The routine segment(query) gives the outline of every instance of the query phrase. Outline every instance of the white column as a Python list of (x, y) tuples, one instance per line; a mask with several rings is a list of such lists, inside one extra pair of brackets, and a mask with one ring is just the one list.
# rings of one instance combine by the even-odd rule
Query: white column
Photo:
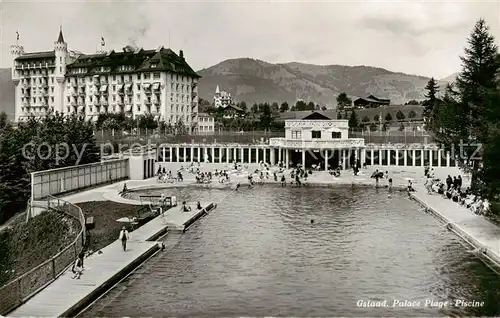
[(163, 156), (163, 162), (166, 162), (166, 157), (165, 159), (166, 155), (166, 148), (164, 147), (162, 148)]
[(301, 149), (302, 153), (302, 167), (305, 168), (306, 160), (306, 152), (304, 148)]
[(284, 148), (286, 149), (284, 149), (285, 153), (285, 159), (286, 169), (289, 169), (289, 149)]
[(399, 151), (397, 148), (395, 151), (395, 166), (399, 166)]
[(282, 159), (282, 153), (283, 149), (281, 148), (279, 148), (278, 151), (278, 163), (281, 163)]
[(373, 149), (369, 150), (371, 151), (371, 166), (375, 165), (374, 164), (374, 150)]
[(446, 152), (446, 167), (450, 167), (450, 157), (451, 157), (449, 152)]
[(429, 166), (431, 166), (432, 168), (433, 164), (433, 151), (431, 150), (429, 150)]
[(194, 149), (192, 145), (190, 148), (190, 162), (192, 163), (194, 160)]
[(339, 158), (342, 162), (342, 169), (345, 170), (347, 165), (347, 150), (343, 149), (339, 149), (337, 150), (339, 153)]
[(360, 163), (362, 168), (365, 164), (366, 160), (366, 149), (362, 149), (360, 150), (361, 152), (361, 161)]
[(173, 147), (169, 147), (170, 153), (169, 151), (170, 155), (169, 161), (172, 162), (173, 162)]
[(350, 168), (351, 163), (350, 160), (350, 149), (345, 149), (347, 150), (344, 150), (346, 154), (346, 167), (345, 167), (346, 169)]
[(244, 147), (240, 148), (240, 163), (243, 163), (244, 159), (243, 156), (244, 152), (243, 148)]
[(257, 163), (261, 162), (259, 160), (259, 148), (257, 148), (259, 147), (255, 148), (256, 152), (256, 163)]
[(275, 150), (276, 149), (272, 148), (270, 150), (270, 161), (271, 161), (270, 163), (273, 167), (275, 164)]
[(226, 154), (225, 152), (226, 158), (226, 163), (229, 164), (230, 160), (229, 162), (229, 158), (230, 148), (228, 147), (226, 147)]
[(325, 155), (324, 162), (325, 167), (325, 171), (328, 171), (328, 165), (329, 151), (327, 150), (325, 150), (324, 155)]
[(437, 155), (438, 153), (438, 161), (437, 166), (440, 167), (441, 167), (442, 150), (443, 149), (439, 149)]
[(233, 154), (232, 155), (232, 161), (235, 162), (236, 162), (236, 148), (233, 148), (232, 150)]
[(378, 150), (379, 160), (379, 165), (382, 166), (382, 150), (380, 149)]
[(416, 152), (413, 148), (412, 153), (412, 165), (415, 166), (416, 164), (416, 160), (415, 156)]
[(202, 149), (202, 147), (198, 147), (198, 162), (201, 163)]
[(212, 163), (213, 163), (217, 162), (215, 160), (215, 147), (211, 147), (211, 153)]
[(176, 155), (176, 162), (180, 162), (179, 157), (179, 146), (177, 146), (175, 147)]
[(405, 149), (404, 151), (403, 149), (404, 161), (404, 165), (405, 167), (408, 166), (407, 159), (407, 151), (409, 151)]

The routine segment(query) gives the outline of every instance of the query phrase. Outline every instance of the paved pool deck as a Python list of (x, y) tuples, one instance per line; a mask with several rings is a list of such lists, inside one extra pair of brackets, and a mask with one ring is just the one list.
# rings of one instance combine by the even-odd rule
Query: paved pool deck
[(180, 207), (175, 207), (167, 211), (164, 216), (157, 217), (129, 234), (130, 238), (127, 244), (127, 250), (123, 251), (121, 242), (117, 240), (101, 250), (101, 254), (95, 253), (84, 259), (84, 271), (80, 279), (72, 279), (73, 274), (69, 269), (53, 282), (31, 298), (19, 308), (8, 314), (9, 317), (68, 317), (76, 315), (142, 263), (161, 249), (160, 244), (156, 240), (172, 229), (181, 231), (185, 231), (187, 227), (215, 206), (211, 203), (202, 203), (203, 209), (197, 210), (195, 204), (191, 202), (191, 212), (182, 212)]

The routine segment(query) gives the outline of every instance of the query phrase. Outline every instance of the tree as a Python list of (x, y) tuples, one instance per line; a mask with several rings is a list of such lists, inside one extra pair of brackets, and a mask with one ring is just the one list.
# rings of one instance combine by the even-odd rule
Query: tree
[(336, 99), (339, 110), (341, 110), (352, 105), (352, 101), (347, 95), (345, 92), (343, 92), (339, 94)]
[(378, 114), (374, 116), (374, 120), (375, 122), (379, 122), (380, 121), (380, 117)]
[(272, 109), (270, 109), (272, 113), (278, 113), (279, 111), (280, 106), (279, 105), (277, 102), (273, 102), (270, 107)]
[(396, 113), (396, 116), (397, 120), (402, 121), (406, 118), (405, 117), (404, 113), (400, 110)]
[(357, 115), (355, 111), (353, 110), (350, 115), (349, 120), (349, 128), (355, 129), (359, 127), (359, 120)]
[(432, 125), (434, 120), (432, 118), (435, 113), (434, 107), (435, 109), (441, 101), (437, 97), (439, 90), (439, 86), (434, 78), (431, 78), (427, 84), (425, 88), (426, 92), (425, 96), (427, 99), (423, 102), (424, 108), (422, 115), (427, 123), (426, 128), (429, 129)]
[(337, 118), (338, 120), (342, 119), (342, 115), (339, 111), (337, 114)]
[[(491, 165), (499, 159), (488, 156), (495, 156), (495, 152), (491, 148), (491, 144), (495, 144), (498, 140), (491, 135), (496, 129), (500, 115), (498, 104), (500, 99), (499, 84), (497, 76), (500, 66), (500, 61), (494, 37), (489, 33), (489, 28), (481, 18), (475, 25), (467, 41), (468, 45), (464, 50), (464, 55), (460, 57), (462, 62), (462, 69), (455, 82), (455, 86), (447, 86), (443, 102), (435, 113), (436, 121), (431, 128), (439, 142), (443, 143), (449, 147), (459, 144), (471, 145), (462, 150), (457, 159), (464, 169), (471, 172), (471, 188), (474, 193), (482, 192), (484, 188), (490, 197), (495, 196), (490, 189), (495, 188), (491, 180), (483, 172), (494, 169)], [(472, 154), (476, 151), (476, 143), (481, 143), (484, 149), (483, 158), (483, 168), (480, 173), (480, 163), (478, 159), (472, 158)]]
[(387, 113), (385, 116), (385, 118), (384, 118), (387, 123), (390, 123), (393, 119), (391, 113)]
[(285, 112), (289, 111), (289, 104), (287, 102), (283, 102), (280, 107), (280, 112)]
[(404, 131), (405, 130), (405, 126), (402, 122), (399, 127), (399, 131)]
[(297, 101), (295, 105), (295, 110), (298, 111), (302, 111), (307, 110), (307, 104), (303, 101)]
[[(100, 161), (100, 153), (94, 137), (94, 124), (77, 115), (65, 116), (58, 113), (50, 113), (45, 117), (39, 120), (31, 118), (26, 122), (19, 122), (16, 130), (8, 123), (0, 133), (0, 222), (4, 221), (20, 207), (24, 207), (30, 195), (30, 173), (35, 171), (51, 169)], [(69, 145), (69, 153), (64, 149), (63, 145)], [(51, 145), (50, 149), (45, 146), (39, 148), (42, 144)], [(78, 149), (78, 154), (73, 150)]]
[(305, 110), (312, 110), (312, 111), (316, 109), (316, 105), (314, 104), (315, 103), (310, 101), (307, 105)]
[(321, 109), (322, 111), (326, 111), (327, 109), (327, 107), (323, 105), (322, 107), (321, 105)]
[(371, 123), (369, 126), (370, 131), (377, 131), (378, 127), (375, 123)]
[(271, 128), (274, 122), (274, 118), (272, 115), (271, 107), (266, 103), (262, 105), (259, 121), (260, 127), (260, 128), (267, 129)]
[(369, 117), (365, 115), (362, 119), (362, 122), (366, 124), (366, 123), (370, 122), (370, 121)]
[(410, 121), (414, 119), (416, 116), (416, 114), (414, 110), (410, 110), (409, 114), (408, 112), (408, 117), (410, 120)]
[(251, 108), (250, 112), (255, 114), (255, 113), (259, 112), (259, 109), (258, 104), (254, 103)]

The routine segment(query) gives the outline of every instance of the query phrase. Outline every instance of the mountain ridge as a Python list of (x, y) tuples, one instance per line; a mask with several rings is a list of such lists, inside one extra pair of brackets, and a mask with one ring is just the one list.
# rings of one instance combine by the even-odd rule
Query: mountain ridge
[[(352, 99), (374, 95), (380, 98), (390, 98), (393, 104), (403, 104), (411, 99), (424, 100), (424, 88), (430, 78), (425, 76), (407, 74), (400, 72), (393, 72), (383, 68), (363, 65), (349, 66), (335, 64), (319, 65), (298, 62), (278, 63), (274, 64), (262, 60), (249, 58), (235, 58), (226, 60), (207, 68), (197, 71), (201, 76), (199, 88), (200, 97), (212, 101), (216, 86), (230, 93), (238, 101), (244, 101), (248, 103), (270, 102), (274, 101), (294, 103), (298, 100), (307, 100), (332, 108), (336, 103), (336, 96), (345, 91)], [(439, 85), (443, 86), (449, 82), (439, 81)]]

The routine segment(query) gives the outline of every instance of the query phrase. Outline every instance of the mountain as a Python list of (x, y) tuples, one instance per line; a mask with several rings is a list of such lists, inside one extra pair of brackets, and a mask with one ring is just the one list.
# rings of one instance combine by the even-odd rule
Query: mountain
[(11, 120), (14, 118), (14, 85), (12, 81), (11, 74), (11, 68), (5, 68), (0, 70), (0, 112), (5, 112)]
[[(227, 60), (198, 72), (202, 77), (199, 84), (199, 97), (209, 101), (213, 101), (213, 95), (218, 84), (221, 90), (229, 91), (236, 101), (244, 101), (249, 104), (264, 102), (287, 102), (294, 105), (297, 100), (312, 101), (330, 108), (335, 105), (338, 93), (345, 92), (353, 99), (373, 95), (380, 98), (391, 98), (391, 104), (400, 105), (412, 99), (419, 100), (424, 100), (424, 88), (430, 78), (393, 72), (380, 68), (367, 66), (315, 65), (298, 63), (272, 64), (264, 61), (247, 58)], [(14, 87), (12, 82), (10, 69), (0, 69), (0, 111), (5, 111), (11, 118), (14, 114)], [(443, 80), (440, 85), (447, 84)]]
[(197, 71), (202, 77), (199, 84), (199, 94), (201, 98), (211, 101), (217, 85), (223, 90), (227, 91), (238, 101), (244, 101), (251, 104), (262, 102), (284, 101), (295, 104), (296, 100), (312, 101), (321, 105), (334, 106), (338, 93), (345, 92), (353, 99), (373, 95), (379, 98), (386, 98), (391, 99), (391, 104), (400, 105), (410, 100), (424, 100), (424, 88), (430, 79), (426, 77), (393, 72), (380, 68), (365, 66), (319, 65), (304, 64), (295, 62), (282, 64), (272, 64), (264, 61), (247, 58), (240, 58), (227, 60), (208, 68)]
[(454, 82), (459, 74), (459, 72), (455, 72), (457, 73), (454, 73), (440, 80), (440, 81), (445, 82), (451, 83)]

